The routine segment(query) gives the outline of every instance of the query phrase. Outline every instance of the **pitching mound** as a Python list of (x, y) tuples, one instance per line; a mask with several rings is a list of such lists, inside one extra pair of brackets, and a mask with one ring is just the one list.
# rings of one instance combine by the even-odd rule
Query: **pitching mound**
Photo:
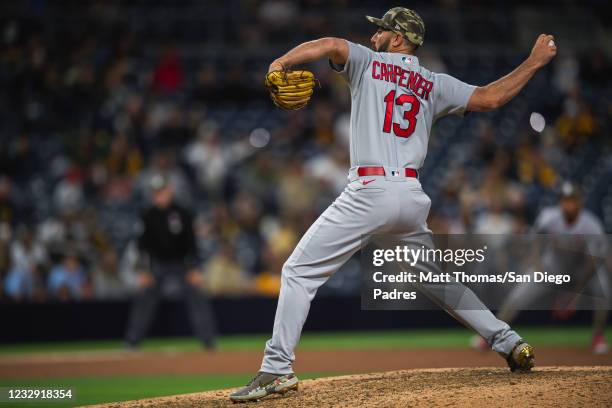
[[(287, 407), (333, 407), (458, 406), (483, 407), (504, 405), (521, 406), (548, 406), (563, 407), (572, 406), (607, 407), (612, 406), (612, 367), (544, 367), (527, 374), (513, 374), (498, 368), (410, 370), (326, 378), (302, 381), (298, 392), (291, 392), (284, 396), (271, 396), (258, 403), (240, 404), (244, 406)], [(228, 390), (215, 391), (104, 405), (110, 407), (237, 407), (227, 399)]]

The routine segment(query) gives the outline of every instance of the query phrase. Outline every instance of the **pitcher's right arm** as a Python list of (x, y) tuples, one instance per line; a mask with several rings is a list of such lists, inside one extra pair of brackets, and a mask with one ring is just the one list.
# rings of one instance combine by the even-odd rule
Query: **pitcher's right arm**
[(517, 95), (538, 70), (548, 64), (556, 54), (557, 49), (552, 35), (541, 34), (537, 39), (529, 57), (513, 71), (507, 75), (483, 87), (478, 87), (473, 93), (468, 103), (466, 110), (469, 111), (481, 112), (496, 109), (504, 105)]

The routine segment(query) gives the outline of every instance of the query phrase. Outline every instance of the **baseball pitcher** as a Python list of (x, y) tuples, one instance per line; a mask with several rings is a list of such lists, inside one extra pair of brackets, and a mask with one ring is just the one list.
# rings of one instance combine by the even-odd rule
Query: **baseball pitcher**
[[(420, 64), (415, 52), (424, 43), (425, 23), (415, 11), (395, 6), (380, 19), (368, 16), (368, 20), (378, 27), (371, 39), (372, 49), (338, 38), (325, 38), (301, 44), (273, 62), (266, 77), (266, 84), (276, 105), (285, 109), (298, 109), (306, 105), (312, 93), (313, 79), (308, 71), (289, 71), (291, 67), (325, 58), (329, 60), (331, 68), (346, 78), (351, 91), (350, 162), (349, 182), (342, 194), (327, 208), (305, 234), (283, 267), (282, 282), (275, 319), (272, 338), (267, 342), (261, 369), (250, 383), (228, 396), (234, 401), (256, 400), (271, 394), (298, 389), (298, 379), (293, 371), (294, 352), (312, 301), (317, 291), (362, 245), (362, 237), (374, 234), (398, 234), (411, 242), (431, 242), (431, 233), (426, 222), (431, 203), (418, 181), (418, 170), (425, 160), (431, 127), (435, 120), (449, 114), (462, 115), (470, 111), (487, 111), (501, 107), (515, 97), (534, 74), (555, 56), (556, 48), (552, 36), (543, 34), (538, 37), (529, 57), (510, 74), (484, 87), (472, 86), (448, 75), (431, 72)], [(533, 349), (505, 323), (498, 319), (468, 290), (466, 302), (478, 306), (463, 310), (453, 310), (440, 298), (437, 303), (458, 320), (486, 339), (492, 349), (504, 356), (512, 371), (528, 371), (533, 365)]]

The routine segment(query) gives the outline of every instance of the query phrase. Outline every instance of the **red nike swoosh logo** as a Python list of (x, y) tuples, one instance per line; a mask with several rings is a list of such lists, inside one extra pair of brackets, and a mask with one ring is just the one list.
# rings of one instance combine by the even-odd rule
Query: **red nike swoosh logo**
[(362, 183), (364, 185), (366, 185), (370, 183), (375, 181), (375, 179), (371, 179), (373, 180), (363, 180)]

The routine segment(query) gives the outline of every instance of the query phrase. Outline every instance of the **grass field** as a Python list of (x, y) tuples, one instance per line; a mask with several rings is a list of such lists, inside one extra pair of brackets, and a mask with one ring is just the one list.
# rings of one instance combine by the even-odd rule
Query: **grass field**
[[(306, 333), (301, 337), (299, 349), (375, 349), (412, 348), (467, 347), (472, 333), (464, 329), (432, 329), (428, 330), (414, 330), (351, 332)], [(14, 344), (0, 344), (0, 356), (29, 353), (48, 353), (102, 351), (116, 351), (121, 349), (123, 343), (119, 340), (64, 342)], [(522, 328), (516, 329), (532, 343), (544, 346), (587, 346), (590, 341), (590, 328), (582, 327), (552, 327)], [(223, 336), (219, 339), (218, 345), (220, 351), (245, 350), (262, 350), (265, 342), (269, 337), (269, 333), (259, 335), (245, 335)], [(146, 351), (195, 351), (199, 349), (199, 343), (193, 338), (164, 338), (162, 339), (149, 339), (143, 343), (141, 350)], [(607, 330), (607, 335), (612, 336), (612, 330)]]
[[(50, 379), (22, 379), (0, 380), (0, 387), (72, 387), (76, 389), (77, 402), (82, 405), (203, 391), (236, 386), (244, 384), (254, 373), (250, 371), (240, 375), (189, 375), (173, 376), (163, 375), (137, 376), (73, 377)], [(424, 348), (468, 348), (470, 333), (462, 329), (445, 329), (443, 330), (421, 330), (374, 332), (312, 333), (305, 333), (300, 343), (300, 348), (317, 350), (352, 349), (358, 350), (373, 349)], [(111, 352), (121, 350), (121, 341), (85, 341), (81, 342), (46, 343), (38, 344), (8, 344), (0, 345), (0, 360), (7, 356), (57, 353), (92, 352)], [(590, 329), (581, 327), (547, 327), (545, 328), (519, 328), (519, 332), (535, 346), (567, 346), (588, 347), (590, 340)], [(250, 335), (246, 336), (225, 336), (219, 339), (219, 349), (224, 351), (241, 350), (262, 350), (268, 335)], [(198, 343), (192, 338), (172, 338), (168, 339), (149, 339), (141, 348), (146, 351), (194, 351), (199, 349)], [(300, 377), (307, 378), (344, 374), (343, 373), (300, 373)], [(46, 406), (70, 406), (71, 404), (57, 404), (45, 403)], [(27, 405), (20, 403), (20, 407), (41, 405)], [(0, 407), (8, 405), (0, 403)], [(612, 336), (610, 329), (607, 334)]]

